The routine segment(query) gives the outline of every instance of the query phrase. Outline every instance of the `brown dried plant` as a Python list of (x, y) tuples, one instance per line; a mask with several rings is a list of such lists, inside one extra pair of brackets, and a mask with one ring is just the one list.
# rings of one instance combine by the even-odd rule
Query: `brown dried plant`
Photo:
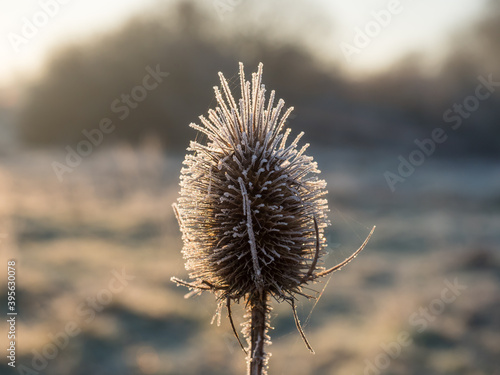
[[(186, 297), (206, 291), (214, 292), (218, 302), (217, 315), (219, 322), (221, 308), (226, 306), (232, 329), (242, 348), (247, 353), (248, 375), (266, 374), (268, 357), (264, 349), (271, 342), (268, 334), (270, 309), (269, 300), (271, 296), (278, 302), (287, 301), (291, 306), (297, 328), (308, 349), (313, 351), (304, 334), (296, 313), (295, 302), (297, 294), (312, 298), (302, 292), (304, 286), (339, 269), (353, 259), (364, 248), (373, 232), (374, 227), (359, 249), (343, 262), (329, 269), (321, 267), (326, 245), (324, 230), (329, 224), (325, 181), (318, 178), (319, 171), (313, 158), (305, 155), (308, 143), (298, 150), (298, 143), (303, 134), (299, 134), (293, 142), (286, 144), (291, 129), (284, 130), (285, 123), (293, 107), (288, 108), (282, 115), (284, 101), (280, 99), (274, 107), (275, 92), (271, 90), (270, 97), (266, 102), (266, 91), (262, 81), (263, 64), (259, 64), (258, 71), (252, 75), (252, 83), (245, 81), (243, 66), (240, 62), (241, 98), (236, 102), (223, 75), (219, 73), (222, 90), (214, 86), (217, 108), (208, 110), (208, 119), (200, 115), (201, 126), (194, 124), (189, 125), (208, 137), (207, 143), (191, 142), (181, 171), (180, 196), (174, 208), (182, 233), (184, 246), (182, 251), (192, 283), (172, 278), (179, 285), (184, 285), (192, 290)], [(243, 332), (247, 342), (246, 349), (241, 342), (232, 319), (231, 303), (245, 302), (247, 312)]]

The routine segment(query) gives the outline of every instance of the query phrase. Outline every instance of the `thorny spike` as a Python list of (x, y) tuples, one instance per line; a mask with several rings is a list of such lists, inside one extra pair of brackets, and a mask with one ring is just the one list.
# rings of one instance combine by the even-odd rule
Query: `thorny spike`
[(226, 301), (226, 304), (228, 312), (228, 316), (233, 333), (239, 344), (241, 348), (245, 354), (248, 354), (241, 341), (235, 327), (230, 306), (230, 298), (228, 297)]
[(300, 335), (309, 351), (313, 354), (315, 354), (315, 352), (309, 343), (304, 333), (298, 317), (295, 305), (295, 302), (293, 298), (291, 298), (291, 303), (294, 320), (298, 331), (299, 331)]
[(319, 231), (316, 218), (314, 217), (313, 216), (314, 225), (316, 236), (316, 250), (313, 261), (311, 264), (310, 268), (306, 275), (301, 281), (306, 282), (311, 276), (316, 267), (319, 256), (320, 248), (320, 244)]
[(318, 278), (323, 277), (340, 269), (352, 261), (364, 248), (367, 244), (377, 226), (373, 226), (373, 227), (369, 234), (366, 238), (362, 245), (350, 256), (344, 260), (344, 261), (329, 269), (318, 273), (318, 274), (314, 275), (314, 279)]

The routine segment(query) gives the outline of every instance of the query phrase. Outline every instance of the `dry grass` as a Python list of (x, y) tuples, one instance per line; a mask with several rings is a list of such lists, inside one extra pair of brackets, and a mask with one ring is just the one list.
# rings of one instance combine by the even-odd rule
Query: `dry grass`
[[(177, 195), (180, 160), (164, 158), (158, 149), (136, 151), (122, 147), (97, 153), (79, 167), (60, 185), (49, 166), (54, 154), (40, 153), (30, 157), (20, 155), (3, 160), (0, 170), (0, 226), (7, 237), (2, 239), (2, 262), (11, 257), (18, 259), (19, 322), (18, 361), (30, 366), (33, 350), (41, 350), (50, 341), (48, 334), (57, 334), (70, 321), (76, 322), (82, 330), (42, 373), (54, 375), (121, 374), (244, 374), (244, 356), (234, 339), (226, 318), (221, 327), (209, 325), (216, 304), (210, 296), (202, 296), (200, 301), (184, 300), (184, 289), (169, 283), (170, 276), (186, 276), (180, 251), (182, 243), (170, 205)], [(374, 208), (372, 203), (354, 205), (359, 193), (336, 188), (335, 176), (341, 175), (327, 170), (328, 184), (341, 200), (331, 199), (333, 230), (325, 234), (333, 250), (326, 263), (332, 266), (363, 240), (370, 224), (377, 224), (378, 230), (369, 251), (356, 259), (348, 272), (340, 272), (327, 286), (308, 321), (313, 302), (301, 301), (298, 311), (306, 333), (317, 354), (310, 355), (296, 332), (292, 316), (286, 306), (274, 306), (271, 374), (363, 374), (366, 359), (372, 361), (383, 352), (379, 343), (393, 341), (401, 331), (408, 331), (415, 342), (391, 362), (384, 374), (494, 374), (500, 365), (498, 358), (500, 290), (499, 236), (498, 206), (481, 201), (490, 211), (465, 203), (476, 201), (477, 197), (461, 197), (461, 206), (456, 206), (451, 198), (441, 204), (439, 211), (403, 197), (383, 196), (384, 185), (370, 187), (379, 207), (395, 207), (388, 204), (400, 198), (401, 207), (384, 210)], [(469, 288), (420, 333), (408, 321), (410, 315), (440, 296), (444, 278), (452, 280), (456, 277)], [(112, 270), (123, 268), (136, 277), (89, 323), (77, 313), (78, 306), (108, 286)], [(5, 272), (2, 266), (0, 286), (5, 292)], [(363, 218), (367, 226), (348, 218)], [(158, 170), (147, 167), (155, 159)], [(6, 337), (1, 335), (2, 348), (6, 346)], [(0, 328), (5, 333), (5, 324), (2, 320)], [(0, 372), (7, 371), (3, 361)], [(321, 291), (325, 283), (314, 287)], [(234, 317), (240, 316), (241, 311), (235, 310)]]

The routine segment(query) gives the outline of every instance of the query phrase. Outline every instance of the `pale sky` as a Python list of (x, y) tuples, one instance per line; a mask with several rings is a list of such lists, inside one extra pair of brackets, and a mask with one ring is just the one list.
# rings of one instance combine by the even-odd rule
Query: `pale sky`
[[(383, 66), (405, 56), (409, 52), (416, 50), (427, 51), (426, 55), (431, 59), (438, 58), (446, 52), (447, 41), (453, 33), (463, 30), (481, 15), (487, 1), (483, 0), (402, 0), (394, 2), (401, 4), (396, 8), (401, 11), (392, 15), (388, 26), (382, 27), (378, 35), (371, 39), (371, 43), (358, 54), (351, 55), (351, 60), (348, 64), (348, 68), (354, 70), (367, 70), (373, 67)], [(342, 42), (351, 43), (356, 35), (356, 28), (364, 30), (370, 22), (374, 20), (373, 12), (387, 10), (391, 0), (319, 0), (334, 17), (338, 25), (336, 39), (337, 45)], [(344, 63), (348, 61), (344, 58)]]
[[(309, 7), (318, 6), (325, 10), (326, 15), (330, 17), (334, 26), (331, 33), (317, 42), (324, 56), (337, 58), (344, 63), (346, 70), (356, 73), (383, 67), (415, 49), (426, 50), (431, 59), (444, 52), (446, 41), (451, 32), (464, 28), (478, 17), (486, 0), (380, 0), (315, 0), (307, 1), (289, 0), (290, 3), (305, 4)], [(131, 16), (159, 2), (168, 2), (169, 0), (33, 0), (26, 0), (19, 2), (0, 0), (0, 88), (32, 74), (42, 65), (46, 55), (62, 41), (73, 40), (112, 29)], [(369, 45), (361, 48), (347, 60), (342, 54), (340, 44), (345, 43), (355, 47), (356, 28), (365, 31), (367, 27), (372, 33), (373, 37), (369, 37)], [(374, 11), (383, 13), (389, 9), (388, 4), (395, 1), (397, 11), (385, 25), (375, 19)], [(27, 30), (33, 34), (21, 41), (16, 39), (18, 52), (12, 40), (14, 34), (23, 38), (23, 26), (26, 30), (26, 19), (33, 23), (36, 29)], [(378, 21), (379, 27), (372, 23)]]

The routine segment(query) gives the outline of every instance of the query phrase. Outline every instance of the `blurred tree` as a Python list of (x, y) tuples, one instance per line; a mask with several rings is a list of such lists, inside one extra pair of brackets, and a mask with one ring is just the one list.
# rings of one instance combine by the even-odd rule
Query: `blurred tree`
[[(325, 91), (332, 78), (318, 69), (316, 60), (299, 44), (273, 41), (263, 35), (242, 30), (231, 35), (227, 34), (215, 14), (206, 13), (192, 2), (180, 2), (161, 12), (133, 19), (117, 32), (106, 34), (83, 43), (63, 47), (57, 51), (47, 65), (44, 77), (31, 88), (21, 110), (19, 124), (23, 140), (33, 145), (70, 144), (85, 138), (80, 131), (97, 128), (102, 118), (110, 118), (117, 127), (106, 139), (125, 139), (135, 143), (148, 134), (155, 134), (170, 149), (185, 149), (193, 134), (187, 124), (198, 121), (198, 116), (206, 112), (213, 97), (212, 87), (217, 84), (217, 71), (223, 71), (236, 80), (237, 63), (239, 59), (252, 69), (260, 60), (264, 62), (270, 86), (279, 88), (279, 95), (294, 102), (303, 101), (305, 96)], [(147, 92), (147, 97), (142, 102), (126, 99), (121, 94), (130, 95), (134, 87), (141, 85), (148, 67), (170, 73), (157, 88)], [(123, 105), (131, 107), (129, 111), (117, 111)], [(249, 48), (253, 55), (247, 56)]]
[[(189, 122), (198, 122), (198, 116), (206, 113), (213, 100), (212, 86), (217, 84), (214, 72), (223, 71), (234, 86), (237, 82), (237, 62), (242, 61), (251, 70), (263, 61), (267, 85), (277, 88), (277, 94), (296, 108), (290, 127), (306, 129), (306, 140), (331, 148), (361, 148), (365, 150), (376, 148), (392, 155), (405, 147), (413, 148), (413, 138), (428, 137), (433, 128), (450, 126), (442, 120), (445, 111), (475, 92), (479, 75), (495, 74), (495, 80), (500, 82), (500, 47), (497, 42), (500, 35), (500, 6), (493, 0), (484, 18), (455, 38), (438, 74), (427, 70), (423, 54), (411, 54), (384, 72), (360, 81), (353, 81), (341, 75), (337, 64), (326, 66), (317, 59), (321, 52), (313, 49), (309, 43), (315, 33), (320, 33), (330, 24), (320, 14), (309, 14), (305, 7), (299, 17), (292, 13), (293, 6), (279, 12), (268, 2), (262, 9), (249, 2), (243, 2), (221, 21), (215, 11), (196, 1), (178, 1), (167, 7), (154, 10), (151, 14), (132, 19), (119, 30), (106, 33), (82, 43), (64, 46), (55, 52), (46, 66), (45, 75), (31, 86), (19, 111), (19, 127), (22, 140), (31, 145), (72, 145), (85, 138), (81, 130), (97, 128), (102, 118), (111, 118), (117, 129), (106, 136), (106, 143), (120, 139), (136, 143), (148, 135), (157, 136), (168, 150), (183, 151), (195, 132), (188, 127)], [(499, 89), (488, 100), (482, 101), (477, 112), (466, 121), (467, 125), (451, 135), (454, 141), (439, 150), (441, 155), (496, 155), (499, 129), (496, 123), (500, 116), (499, 93)], [(136, 86), (141, 85), (148, 67), (170, 73), (142, 102), (133, 103), (127, 116), (117, 109)]]

